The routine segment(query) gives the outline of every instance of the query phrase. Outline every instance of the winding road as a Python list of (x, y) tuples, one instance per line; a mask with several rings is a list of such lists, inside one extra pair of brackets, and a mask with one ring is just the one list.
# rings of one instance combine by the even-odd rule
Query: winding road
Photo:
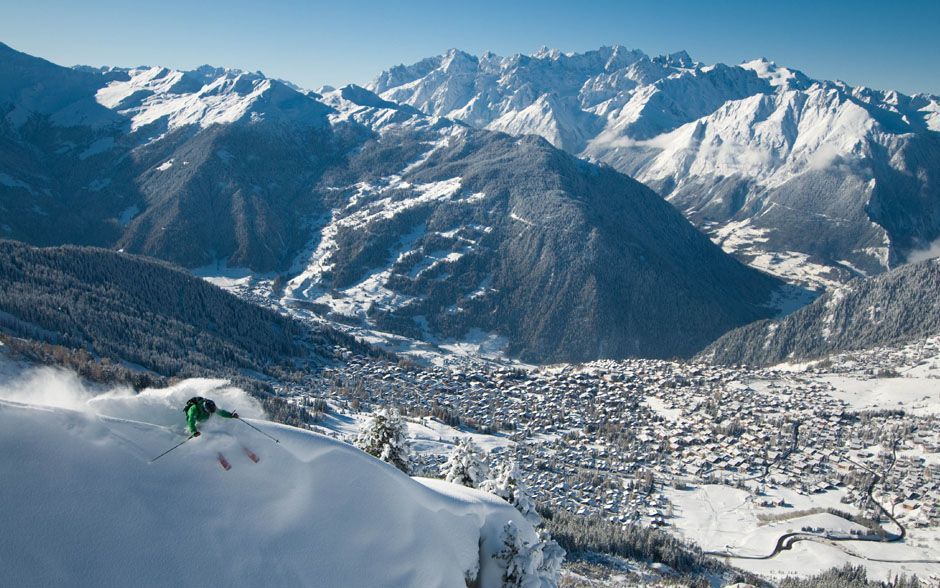
[[(830, 545), (839, 549), (850, 556), (875, 562), (940, 564), (940, 560), (930, 559), (913, 559), (905, 560), (872, 558), (854, 552), (839, 543), (848, 541), (865, 542), (892, 543), (901, 541), (907, 536), (906, 528), (879, 502), (874, 499), (873, 492), (877, 483), (885, 478), (894, 466), (897, 458), (897, 449), (900, 439), (895, 437), (892, 447), (892, 462), (885, 470), (884, 475), (880, 476), (869, 468), (850, 460), (854, 464), (872, 474), (872, 481), (866, 489), (866, 493), (871, 501), (901, 532), (892, 533), (881, 527), (873, 535), (853, 537), (836, 537), (800, 532), (792, 532), (780, 535), (771, 553), (761, 556), (737, 555), (728, 551), (704, 551), (706, 555), (737, 559), (756, 560), (769, 560), (783, 551), (791, 550), (798, 541), (811, 541)], [(799, 426), (799, 420), (794, 424), (794, 436), (791, 449), (770, 465), (774, 465), (787, 458), (796, 449)]]

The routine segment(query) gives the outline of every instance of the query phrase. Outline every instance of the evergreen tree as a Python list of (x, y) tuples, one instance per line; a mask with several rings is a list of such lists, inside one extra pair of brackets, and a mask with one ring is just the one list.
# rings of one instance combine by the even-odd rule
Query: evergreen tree
[(514, 506), (525, 518), (531, 524), (536, 527), (541, 524), (541, 519), (531, 498), (528, 488), (523, 479), (521, 473), (515, 460), (507, 459), (500, 464), (496, 471), (496, 475), (480, 484), (479, 488), (498, 496)]
[(478, 448), (468, 436), (460, 439), (443, 469), (446, 481), (474, 488), (478, 487), (480, 483), (484, 481), (488, 472), (488, 468), (484, 462)]
[(538, 570), (541, 586), (547, 587), (552, 586), (556, 586), (561, 573), (561, 569), (566, 556), (566, 552), (556, 541), (552, 540), (550, 535), (546, 532), (540, 532), (540, 544), (542, 555), (542, 561)]
[(383, 410), (377, 412), (367, 426), (360, 432), (355, 441), (355, 445), (367, 453), (384, 461), (391, 464), (406, 474), (410, 473), (412, 464), (411, 445), (407, 435), (406, 426), (398, 411)]
[(501, 535), (502, 547), (493, 557), (503, 563), (502, 588), (557, 588), (561, 567), (566, 552), (555, 542), (545, 535), (540, 541), (534, 544), (528, 544), (523, 540), (515, 523), (509, 521), (504, 527)]
[(832, 568), (817, 575), (805, 578), (796, 578), (790, 577), (783, 579), (780, 583), (780, 588), (918, 588), (924, 585), (914, 576), (900, 575), (889, 581), (885, 582), (874, 580), (870, 580), (864, 567), (847, 564), (840, 568)]
[(518, 588), (531, 585), (531, 582), (524, 584), (529, 566), (529, 559), (525, 544), (519, 535), (516, 525), (511, 521), (505, 525), (501, 536), (502, 548), (494, 557), (502, 563), (504, 568), (502, 576), (503, 588)]

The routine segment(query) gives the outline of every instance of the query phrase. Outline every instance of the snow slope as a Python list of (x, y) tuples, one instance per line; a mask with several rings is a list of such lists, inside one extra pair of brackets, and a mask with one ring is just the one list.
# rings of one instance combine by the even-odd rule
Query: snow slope
[[(398, 586), (465, 586), (464, 573), (481, 562), (481, 586), (497, 586), (501, 571), (491, 555), (498, 547), (495, 540), (506, 521), (514, 521), (527, 541), (535, 541), (534, 531), (512, 507), (485, 493), (435, 481), (414, 480), (346, 444), (305, 431), (254, 419), (249, 421), (281, 440), (278, 446), (239, 422), (214, 418), (205, 424), (204, 434), (153, 464), (147, 461), (180, 440), (184, 399), (196, 394), (213, 396), (221, 406), (258, 416), (260, 409), (246, 394), (214, 380), (187, 380), (171, 388), (134, 395), (118, 390), (96, 397), (62, 373), (44, 369), (19, 382), (0, 386), (0, 479), (4, 480), (0, 514), (0, 584), (23, 586), (74, 585), (99, 586), (217, 585)], [(240, 444), (248, 444), (261, 458), (256, 465), (241, 452)], [(215, 457), (222, 451), (234, 467), (225, 472)]]

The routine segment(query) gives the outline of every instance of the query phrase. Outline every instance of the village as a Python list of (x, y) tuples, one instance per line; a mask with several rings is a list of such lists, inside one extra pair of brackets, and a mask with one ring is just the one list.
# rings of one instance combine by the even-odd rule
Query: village
[[(340, 412), (357, 413), (393, 406), (415, 422), (437, 421), (460, 430), (496, 436), (507, 441), (486, 455), (491, 464), (508, 457), (517, 461), (537, 503), (582, 514), (598, 514), (613, 522), (668, 526), (674, 523), (670, 492), (699, 484), (720, 484), (749, 491), (755, 505), (778, 517), (793, 507), (770, 488), (784, 488), (813, 502), (813, 497), (826, 495), (820, 504), (863, 523), (867, 533), (887, 535), (905, 527), (937, 527), (940, 523), (940, 429), (936, 413), (912, 414), (902, 409), (857, 410), (832, 395), (833, 386), (818, 377), (820, 370), (796, 373), (650, 360), (597, 361), (589, 364), (525, 369), (468, 362), (457, 367), (429, 367), (352, 357), (340, 368), (326, 370), (296, 389), (282, 391), (304, 407), (319, 398)], [(435, 475), (448, 454), (436, 451), (419, 454), (422, 475)]]

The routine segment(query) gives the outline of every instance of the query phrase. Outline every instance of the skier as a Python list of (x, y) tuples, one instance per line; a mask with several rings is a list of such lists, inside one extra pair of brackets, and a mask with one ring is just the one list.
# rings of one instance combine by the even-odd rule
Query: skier
[(218, 408), (213, 400), (196, 396), (192, 398), (188, 401), (184, 410), (186, 417), (188, 431), (193, 437), (197, 437), (201, 435), (197, 428), (197, 422), (202, 422), (208, 420), (212, 414), (217, 414), (224, 418), (239, 418), (238, 412), (231, 412)]

